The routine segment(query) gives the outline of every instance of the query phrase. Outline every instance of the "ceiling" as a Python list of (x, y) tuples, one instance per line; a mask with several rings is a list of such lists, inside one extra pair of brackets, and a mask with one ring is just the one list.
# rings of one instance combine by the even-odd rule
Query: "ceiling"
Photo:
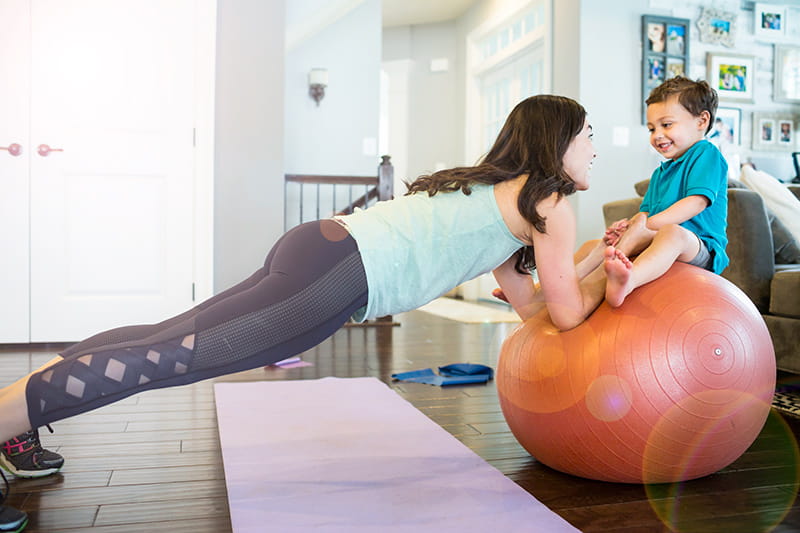
[(424, 24), (448, 21), (457, 18), (466, 12), (466, 11), (479, 0), (382, 0), (382, 9), (383, 27)]

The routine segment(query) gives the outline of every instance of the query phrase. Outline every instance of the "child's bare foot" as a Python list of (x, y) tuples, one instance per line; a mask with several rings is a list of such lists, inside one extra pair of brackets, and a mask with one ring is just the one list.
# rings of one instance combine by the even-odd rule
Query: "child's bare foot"
[(623, 303), (626, 296), (633, 290), (633, 286), (631, 277), (633, 264), (625, 254), (610, 246), (606, 248), (604, 267), (607, 276), (606, 291), (606, 299), (611, 307), (618, 307)]
[(622, 250), (627, 256), (633, 256), (637, 255), (648, 246), (649, 246), (656, 232), (647, 228), (647, 216), (643, 213), (638, 213), (631, 218), (628, 225), (614, 246), (618, 249)]

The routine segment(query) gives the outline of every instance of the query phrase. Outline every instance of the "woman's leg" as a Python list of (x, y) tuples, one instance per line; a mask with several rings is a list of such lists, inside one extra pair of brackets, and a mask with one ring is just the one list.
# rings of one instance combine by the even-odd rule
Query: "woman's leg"
[(115, 330), (91, 338), (65, 352), (64, 358), (0, 391), (0, 439), (4, 440), (28, 429), (102, 406), (143, 390), (190, 383), (207, 378), (257, 367), (277, 361), (311, 348), (335, 332), (355, 310), (366, 304), (367, 292), (366, 279), (355, 242), (340, 225), (330, 220), (302, 225), (290, 231), (273, 248), (263, 270), (246, 281), (179, 316), (156, 325)]

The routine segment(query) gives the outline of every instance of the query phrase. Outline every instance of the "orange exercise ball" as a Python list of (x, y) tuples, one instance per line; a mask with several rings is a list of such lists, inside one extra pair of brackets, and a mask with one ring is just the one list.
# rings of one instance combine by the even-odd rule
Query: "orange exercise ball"
[(645, 483), (674, 482), (702, 477), (717, 471), (735, 461), (755, 440), (768, 417), (776, 379), (775, 353), (767, 327), (754, 305), (736, 286), (716, 274), (678, 262), (664, 276), (633, 291), (618, 309), (603, 303), (581, 326), (559, 333), (544, 312), (520, 324), (503, 343), (496, 377), (500, 403), (506, 420), (518, 441), (533, 457), (551, 468), (581, 477), (612, 482)]

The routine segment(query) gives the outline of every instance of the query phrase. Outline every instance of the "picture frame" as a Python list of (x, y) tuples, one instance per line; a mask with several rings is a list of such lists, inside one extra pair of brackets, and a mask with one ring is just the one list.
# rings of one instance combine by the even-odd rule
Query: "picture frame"
[(707, 79), (712, 88), (717, 91), (720, 101), (733, 101), (743, 103), (752, 103), (754, 100), (755, 56), (746, 55), (709, 52), (707, 56)]
[(753, 112), (753, 121), (752, 150), (757, 151), (793, 151), (797, 145), (797, 117), (790, 113), (765, 113)]
[(712, 129), (707, 135), (707, 139), (719, 147), (726, 145), (732, 145), (737, 146), (741, 145), (741, 109), (732, 107), (719, 107), (717, 111)]
[(776, 44), (774, 54), (774, 69), (773, 73), (774, 83), (774, 93), (773, 98), (776, 102), (793, 103), (800, 103), (800, 46), (782, 45)]
[(762, 3), (757, 2), (754, 7), (754, 34), (758, 40), (774, 41), (783, 39), (787, 34), (787, 9), (786, 5)]
[(667, 79), (681, 75), (688, 76), (689, 60), (689, 37), (690, 21), (686, 19), (653, 15), (642, 15), (642, 123), (646, 124), (646, 108), (645, 101), (652, 90)]
[(711, 8), (703, 7), (697, 22), (701, 42), (716, 44), (720, 44), (724, 46), (731, 47), (735, 47), (737, 24), (736, 25), (737, 16), (735, 13), (723, 11)]

